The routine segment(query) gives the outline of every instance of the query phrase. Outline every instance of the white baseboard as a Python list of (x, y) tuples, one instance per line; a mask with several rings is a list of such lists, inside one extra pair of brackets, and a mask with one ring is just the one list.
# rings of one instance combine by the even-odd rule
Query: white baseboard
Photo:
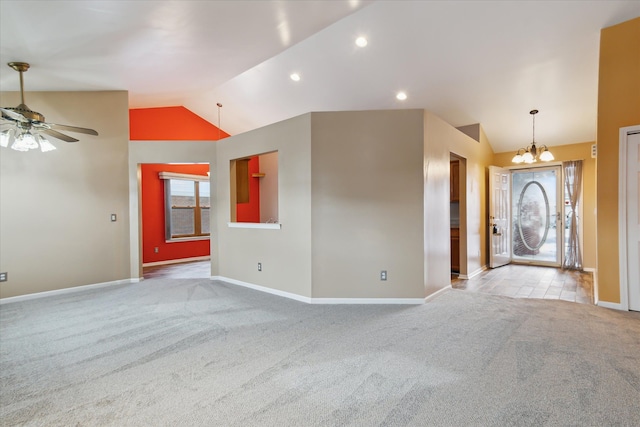
[(469, 276), (468, 274), (469, 278), (470, 279), (480, 274), (488, 269), (488, 265), (484, 265), (470, 274)]
[(620, 303), (614, 303), (603, 301), (598, 301), (596, 304), (597, 306), (605, 308), (614, 309), (616, 310), (629, 311), (623, 307)]
[(271, 288), (266, 287), (221, 276), (211, 276), (211, 280), (216, 280), (236, 285), (245, 287), (263, 292), (291, 299), (309, 304), (403, 304), (407, 305), (412, 304), (424, 304), (425, 299), (421, 298), (315, 298), (307, 297)]
[(234, 279), (229, 278), (222, 276), (211, 276), (211, 280), (223, 281), (224, 282), (240, 286), (245, 287), (263, 292), (307, 303), (311, 303), (311, 298), (287, 292), (254, 284)]
[(467, 280), (471, 279), (476, 276), (480, 274), (484, 271), (487, 270), (488, 267), (485, 265), (476, 270), (470, 274), (464, 275), (459, 275), (457, 276), (461, 279)]
[(0, 298), (0, 305), (4, 304), (17, 302), (41, 298), (58, 295), (83, 291), (91, 289), (136, 283), (141, 280), (137, 278), (132, 278), (94, 284), (84, 285), (60, 289), (29, 294), (12, 297)]
[(142, 267), (149, 267), (153, 266), (166, 265), (182, 263), (200, 261), (210, 260), (210, 256), (201, 256), (199, 257), (184, 258), (153, 262), (147, 263), (143, 263)]
[(449, 285), (431, 294), (424, 298), (424, 303), (426, 303), (434, 299), (440, 295), (442, 293), (453, 288), (451, 287), (453, 286)]
[(596, 269), (592, 267), (584, 267), (583, 270), (584, 272), (588, 272), (595, 273)]

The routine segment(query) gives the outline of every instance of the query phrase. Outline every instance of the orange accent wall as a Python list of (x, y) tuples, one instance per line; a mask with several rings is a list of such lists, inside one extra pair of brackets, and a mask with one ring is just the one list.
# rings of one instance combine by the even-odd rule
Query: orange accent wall
[(249, 203), (237, 203), (236, 220), (238, 222), (249, 222), (260, 223), (260, 178), (256, 178), (252, 177), (252, 174), (260, 172), (259, 161), (259, 156), (253, 156), (249, 161), (248, 169), (249, 177)]
[(130, 135), (130, 140), (176, 140), (189, 141), (204, 140), (209, 141), (221, 139), (230, 136), (228, 134), (204, 119), (182, 106), (174, 106), (172, 107), (165, 107), (134, 109), (129, 109)]
[[(210, 240), (200, 240), (166, 243), (165, 237), (164, 181), (159, 178), (159, 172), (170, 172), (199, 175), (206, 175), (209, 170), (209, 164), (178, 165), (160, 164), (141, 164), (142, 219), (143, 263), (149, 263), (186, 258), (210, 256)], [(159, 253), (154, 253), (157, 246)]]

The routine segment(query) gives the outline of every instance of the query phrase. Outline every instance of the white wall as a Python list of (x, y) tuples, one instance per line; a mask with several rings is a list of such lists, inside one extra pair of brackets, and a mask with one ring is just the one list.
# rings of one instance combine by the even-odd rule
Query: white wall
[[(47, 121), (96, 129), (100, 136), (74, 134), (81, 142), (67, 143), (50, 138), (59, 149), (46, 153), (34, 150), (24, 153), (0, 147), (0, 271), (8, 271), (9, 281), (0, 285), (0, 297), (4, 298), (83, 285), (111, 282), (130, 278), (129, 223), (127, 164), (129, 128), (128, 123), (128, 94), (124, 91), (106, 92), (28, 92), (26, 101), (30, 108), (45, 115)], [(3, 92), (0, 96), (0, 106), (18, 105), (20, 101), (19, 93)], [(117, 214), (118, 221), (110, 222), (110, 214)]]

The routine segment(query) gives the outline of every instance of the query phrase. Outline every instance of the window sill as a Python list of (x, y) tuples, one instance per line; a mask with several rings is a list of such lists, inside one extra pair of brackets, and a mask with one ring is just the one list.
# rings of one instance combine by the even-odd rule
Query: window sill
[(210, 236), (196, 236), (194, 237), (190, 237), (174, 238), (169, 240), (165, 240), (165, 243), (172, 243), (190, 241), (195, 241), (210, 240)]
[(281, 223), (266, 223), (232, 222), (228, 222), (228, 227), (231, 228), (257, 229), (281, 229)]

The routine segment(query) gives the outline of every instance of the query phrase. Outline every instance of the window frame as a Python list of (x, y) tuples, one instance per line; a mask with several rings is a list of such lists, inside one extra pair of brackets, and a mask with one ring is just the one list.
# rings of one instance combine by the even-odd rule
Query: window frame
[[(164, 191), (165, 197), (164, 201), (165, 213), (165, 236), (166, 242), (170, 242), (192, 240), (206, 240), (210, 239), (210, 233), (202, 233), (202, 210), (200, 201), (201, 197), (200, 192), (200, 182), (210, 182), (209, 176), (176, 173), (170, 172), (160, 172), (158, 177), (164, 181)], [(173, 234), (171, 216), (173, 207), (171, 203), (171, 180), (179, 180), (193, 182), (194, 190), (195, 206), (188, 208), (193, 210), (194, 233), (190, 234)], [(206, 209), (211, 209), (211, 202)], [(209, 193), (209, 200), (211, 201), (211, 196)]]

